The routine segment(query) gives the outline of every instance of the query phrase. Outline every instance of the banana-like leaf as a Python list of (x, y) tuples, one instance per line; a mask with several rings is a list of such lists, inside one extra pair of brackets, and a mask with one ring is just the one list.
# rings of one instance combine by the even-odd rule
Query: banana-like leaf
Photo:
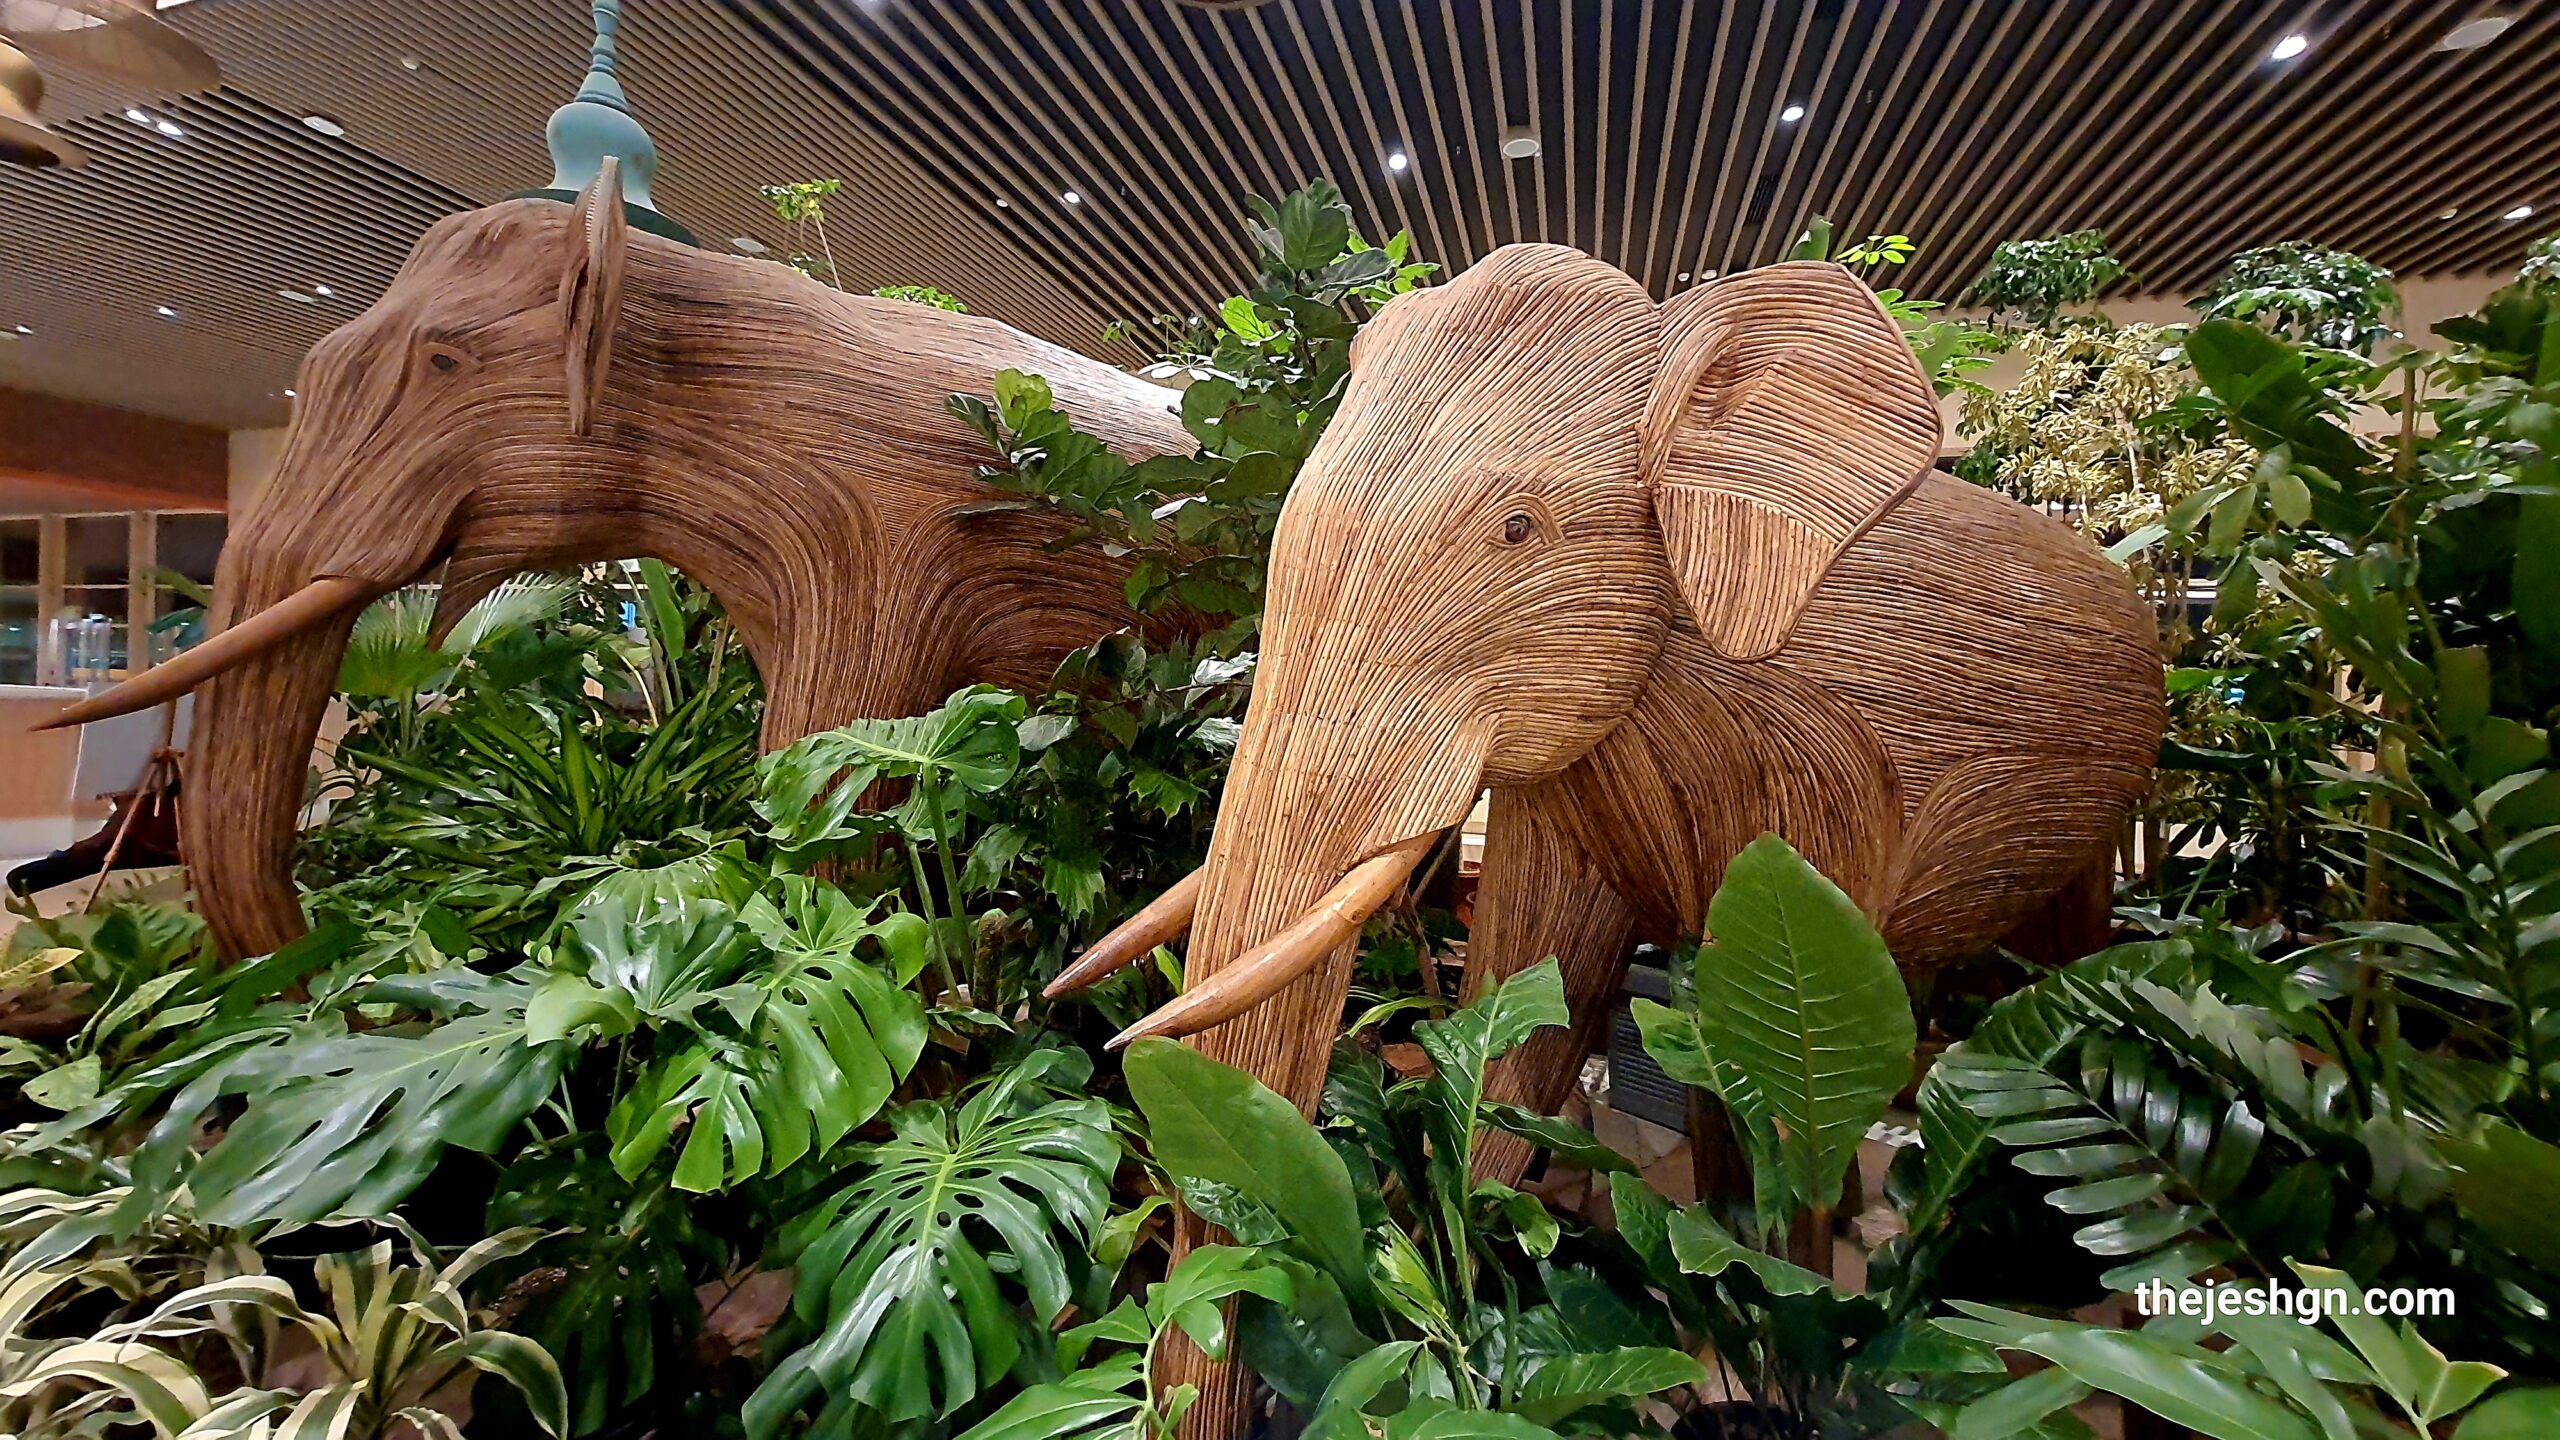
[(541, 1346), (525, 1336), (494, 1330), (478, 1330), (458, 1336), (430, 1353), (424, 1365), (432, 1372), (464, 1363), (503, 1379), (521, 1394), (531, 1414), (548, 1434), (557, 1438), (568, 1434), (567, 1396), (561, 1373), (552, 1356)]
[(1512, 1409), (1541, 1425), (1552, 1425), (1581, 1410), (1606, 1401), (1638, 1398), (1682, 1386), (1707, 1382), (1711, 1375), (1704, 1365), (1687, 1352), (1666, 1347), (1628, 1347), (1608, 1352), (1551, 1356), (1539, 1364), (1518, 1390)]
[(1525, 1042), (1537, 1029), (1570, 1023), (1557, 961), (1550, 958), (1510, 976), (1470, 1005), (1442, 1019), (1417, 1026), (1416, 1036), (1434, 1068), (1421, 1082), (1434, 1101), (1425, 1110), (1425, 1121), (1432, 1138), (1432, 1165), (1442, 1194), (1464, 1194), (1483, 1095), (1485, 1069), (1491, 1060)]
[(1132, 1098), (1147, 1118), (1155, 1158), (1188, 1193), (1202, 1182), (1223, 1186), (1279, 1219), (1289, 1240), (1355, 1301), (1366, 1302), (1371, 1286), (1360, 1208), (1344, 1161), (1292, 1104), (1245, 1073), (1171, 1040), (1143, 1039), (1129, 1047), (1123, 1066)]
[(1845, 894), (1775, 835), (1763, 835), (1733, 859), (1709, 908), (1708, 926), (1715, 942), (1700, 952), (1695, 972), (1696, 1014), (1708, 1050), (1749, 1082), (1748, 1096), (1728, 1096), (1728, 1104), (1758, 1103), (1777, 1132), (1793, 1190), (1804, 1205), (1826, 1209), (1837, 1204), (1855, 1148), (1895, 1094), (1911, 1080), (1916, 1031), (1905, 986), (1879, 934)]
[(891, 1112), (895, 1139), (855, 1149), (857, 1179), (790, 1223), (780, 1243), (799, 1273), (794, 1310), (818, 1337), (778, 1366), (747, 1404), (748, 1432), (759, 1437), (776, 1434), (801, 1402), (818, 1393), (849, 1394), (894, 1421), (953, 1411), (1010, 1368), (1020, 1352), (1015, 1304), (980, 1238), (990, 1232), (1003, 1243), (999, 1255), (1041, 1325), (1053, 1321), (1070, 1299), (1070, 1255), (1089, 1245), (1108, 1204), (1108, 1181), (1122, 1154), (1104, 1103), (1090, 1098), (1049, 1098), (1034, 1069), (1018, 1066), (959, 1105), (928, 1100)]

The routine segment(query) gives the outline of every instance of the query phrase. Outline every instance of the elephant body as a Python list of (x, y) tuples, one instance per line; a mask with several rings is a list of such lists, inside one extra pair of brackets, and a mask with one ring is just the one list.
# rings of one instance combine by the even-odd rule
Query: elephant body
[(1192, 448), (1166, 389), (980, 317), (835, 291), (777, 263), (702, 251), (626, 227), (614, 166), (575, 206), (524, 198), (445, 219), (427, 233), (381, 299), (310, 352), (278, 474), (235, 532), (221, 560), (213, 625), (262, 632), (218, 663), (199, 700), (183, 822), (201, 909), (228, 954), (264, 954), (303, 929), (290, 871), (307, 760), (356, 608), (370, 596), (441, 576), (440, 627), (514, 572), (641, 556), (668, 560), (720, 595), (767, 685), (766, 748), (852, 720), (920, 713), (972, 680), (1039, 686), (1066, 652), (1137, 621), (1125, 601), (1126, 564), (1089, 547), (1052, 550), (1066, 526), (1037, 512), (958, 513), (992, 494), (975, 473), (986, 447), (944, 404), (951, 393), (985, 394), (1008, 367), (1046, 376), (1060, 406), (1130, 459)]
[[(2154, 625), (2121, 572), (2057, 521), (1939, 473), (1936, 399), (1900, 331), (1864, 284), (1835, 266), (1794, 262), (1732, 276), (1659, 304), (1615, 268), (1559, 246), (1498, 248), (1448, 284), (1393, 301), (1359, 337), (1342, 406), (1293, 487), (1275, 536), (1259, 670), (1204, 869), (1177, 892), (1192, 909), (1183, 995), (1122, 1035), (1180, 1035), (1312, 1110), (1343, 1009), (1358, 923), (1487, 790), (1492, 814), (1468, 957), (1468, 994), (1551, 954), (1560, 960), (1576, 1025), (1539, 1035), (1495, 1064), (1490, 1092), (1550, 1112), (1569, 1086), (1620, 981), (1631, 937), (1697, 935), (1728, 860), (1762, 832), (1783, 835), (1865, 909), (1907, 965), (1978, 951), (2104, 854), (2148, 780), (2165, 713)], [(1247, 1393), (1238, 1374), (1177, 1349), (1163, 1380), (1201, 1387), (1187, 1426), (1202, 1437), (1241, 1433)], [(1478, 1172), (1513, 1178), (1528, 1151), (1493, 1136), (1476, 1153)], [(1115, 963), (1132, 948), (1115, 935), (1094, 948)]]

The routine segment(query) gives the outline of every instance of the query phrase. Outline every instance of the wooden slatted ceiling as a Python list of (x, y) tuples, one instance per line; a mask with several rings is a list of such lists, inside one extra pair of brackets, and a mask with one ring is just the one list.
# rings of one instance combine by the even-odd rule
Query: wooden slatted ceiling
[[(1323, 174), (1341, 183), (1366, 234), (1410, 228), (1427, 257), (1460, 265), (1512, 239), (1571, 243), (1618, 262), (1659, 294), (1780, 255), (1817, 212), (1846, 234), (1908, 232), (1922, 250), (1894, 279), (1919, 295), (1953, 296), (2004, 238), (2100, 225), (2147, 291), (2192, 293), (2238, 248), (2293, 237), (2346, 246), (2409, 275), (2509, 268), (2560, 209), (2560, 8), (2541, 0), (2079, 0), (1285, 0), (1212, 11), (1156, 0), (626, 0), (624, 79), (667, 159), (659, 200), (712, 244), (740, 234), (784, 244), (754, 187), (778, 179), (843, 176), (832, 235), (850, 284), (931, 281), (1008, 322), (1123, 361), (1105, 320), (1196, 312), (1248, 278), (1237, 201)], [(197, 0), (168, 14), (224, 61), (230, 87), (165, 108), (190, 131), (176, 144), (109, 113), (66, 126), (101, 158), (77, 176), (0, 172), (1, 324), (38, 327), (37, 343), (0, 343), (0, 380), (225, 424), (272, 423), (299, 350), (374, 291), (433, 215), (541, 183), (543, 118), (572, 88), (586, 16), (583, 0)], [(2485, 49), (2435, 49), (2456, 23), (2503, 10), (2517, 23)], [(342, 292), (336, 308), (292, 306), (273, 292), (320, 281)], [(314, 110), (345, 122), (349, 136), (327, 141), (294, 122)], [(1504, 158), (1503, 139), (1534, 133), (1538, 157)], [(2269, 56), (2293, 32), (2311, 46), (2288, 64)]]

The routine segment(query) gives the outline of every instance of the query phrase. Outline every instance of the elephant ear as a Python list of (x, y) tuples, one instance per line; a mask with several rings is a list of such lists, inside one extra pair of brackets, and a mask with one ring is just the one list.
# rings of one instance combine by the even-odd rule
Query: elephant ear
[(1835, 557), (1917, 485), (1936, 459), (1942, 428), (1932, 388), (1899, 329), (1865, 283), (1828, 262), (1788, 262), (1745, 272), (1675, 298), (1665, 306), (1663, 360), (1646, 419), (1647, 462), (1658, 520), (1677, 583), (1704, 636), (1721, 653), (1736, 660), (1761, 659), (1781, 647)]
[(619, 158), (608, 156), (603, 159), (598, 176), (582, 193), (573, 210), (560, 294), (566, 325), (566, 395), (571, 433), (588, 435), (603, 393), (621, 301), (628, 227), (625, 216)]

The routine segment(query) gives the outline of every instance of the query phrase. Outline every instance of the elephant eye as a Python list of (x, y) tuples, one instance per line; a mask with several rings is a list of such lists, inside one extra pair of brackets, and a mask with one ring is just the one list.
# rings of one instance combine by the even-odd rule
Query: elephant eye
[(1507, 544), (1523, 544), (1534, 535), (1536, 528), (1533, 518), (1524, 512), (1515, 512), (1504, 521), (1503, 538)]
[(465, 367), (468, 363), (467, 357), (457, 349), (445, 343), (430, 341), (422, 347), (426, 361), (438, 374), (451, 374)]
[(457, 368), (459, 361), (451, 352), (443, 350), (432, 351), (429, 358), (431, 365), (440, 372), (450, 372)]

